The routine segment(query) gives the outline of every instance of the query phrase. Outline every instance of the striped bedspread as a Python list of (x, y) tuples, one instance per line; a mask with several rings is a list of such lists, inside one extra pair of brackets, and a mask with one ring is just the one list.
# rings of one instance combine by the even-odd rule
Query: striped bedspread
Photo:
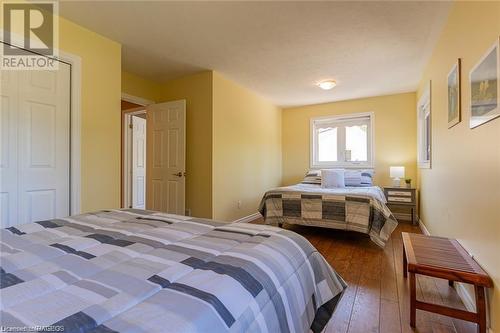
[(306, 225), (361, 232), (369, 235), (372, 241), (383, 248), (397, 225), (397, 221), (385, 203), (385, 198), (381, 189), (376, 186), (365, 187), (323, 188), (319, 185), (311, 184), (298, 184), (290, 186), (273, 189), (264, 194), (259, 207), (259, 211), (264, 217), (267, 224), (279, 224), (286, 223)]
[(111, 210), (21, 225), (1, 230), (1, 325), (3, 329), (15, 330), (19, 328), (71, 332), (306, 332), (320, 332), (329, 319), (346, 286), (344, 282), (305, 238), (293, 232), (269, 226), (240, 223), (221, 223), (216, 221), (138, 210)]

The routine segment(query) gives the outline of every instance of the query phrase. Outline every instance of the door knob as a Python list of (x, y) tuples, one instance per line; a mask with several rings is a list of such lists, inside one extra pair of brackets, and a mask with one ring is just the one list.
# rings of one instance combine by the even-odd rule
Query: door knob
[(182, 172), (177, 172), (179, 173), (172, 174), (173, 176), (182, 177), (183, 176)]

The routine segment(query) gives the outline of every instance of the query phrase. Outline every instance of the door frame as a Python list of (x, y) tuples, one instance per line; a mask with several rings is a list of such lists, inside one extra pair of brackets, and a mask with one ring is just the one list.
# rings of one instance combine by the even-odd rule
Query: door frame
[[(123, 126), (122, 127), (123, 138), (122, 145), (122, 158), (121, 162), (122, 166), (122, 208), (131, 208), (132, 202), (131, 200), (132, 190), (131, 174), (132, 168), (132, 154), (131, 154), (133, 147), (132, 139), (133, 131), (130, 126), (132, 123), (132, 116), (143, 114), (146, 114), (146, 110), (145, 106), (122, 111), (123, 112), (122, 121)], [(147, 120), (146, 125), (147, 127)]]
[[(80, 56), (62, 50), (58, 48), (58, 57), (49, 57), (65, 63), (70, 66), (70, 164), (69, 168), (70, 176), (70, 215), (76, 215), (81, 213), (81, 85), (82, 60)], [(24, 39), (12, 32), (11, 36), (10, 45), (14, 46), (24, 50)], [(0, 29), (2, 37), (5, 30)]]
[(81, 213), (81, 61), (81, 57), (73, 54), (62, 51), (59, 51), (60, 59), (69, 64), (71, 68), (70, 74), (71, 76), (71, 85), (70, 89), (71, 93), (70, 114), (71, 119), (70, 138), (71, 143), (70, 154), (71, 158), (70, 169), (70, 215), (76, 215)]
[(122, 92), (121, 95), (121, 100), (123, 100), (132, 103), (137, 104), (141, 106), (145, 106), (156, 103), (154, 101), (143, 98), (136, 96), (132, 95)]

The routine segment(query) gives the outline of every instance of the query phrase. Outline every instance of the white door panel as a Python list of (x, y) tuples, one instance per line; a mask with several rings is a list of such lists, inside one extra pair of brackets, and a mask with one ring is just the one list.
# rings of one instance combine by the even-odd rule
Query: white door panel
[[(6, 73), (9, 78), (7, 84), (2, 85), (2, 132), (4, 123), (8, 121), (9, 133), (8, 139), (2, 134), (2, 151), (5, 146), (9, 153), (2, 152), (2, 227), (59, 217), (67, 216), (70, 212), (70, 66), (60, 62), (58, 71), (13, 71)], [(4, 162), (4, 156), (8, 156), (8, 167)]]
[(185, 148), (186, 150), (185, 135), (186, 107), (185, 100), (174, 101), (147, 106), (148, 124), (147, 131), (151, 144), (148, 144), (147, 165), (148, 170), (147, 177), (147, 205), (148, 209), (156, 210), (169, 213), (185, 215)]
[(29, 221), (39, 221), (54, 218), (58, 215), (56, 213), (57, 209), (56, 190), (52, 189), (48, 189), (44, 190), (29, 190), (25, 192), (25, 198), (27, 199), (26, 208), (27, 206), (26, 213), (27, 213), (26, 220)]
[(1, 143), (0, 166), (1, 174), (0, 209), (1, 227), (8, 227), (18, 223), (18, 159), (17, 155), (18, 137), (17, 131), (18, 127), (17, 108), (18, 110), (18, 72), (10, 71), (0, 71), (1, 93), (0, 115)]
[(146, 160), (146, 119), (136, 116), (132, 116), (132, 169), (132, 208), (145, 209), (145, 194)]

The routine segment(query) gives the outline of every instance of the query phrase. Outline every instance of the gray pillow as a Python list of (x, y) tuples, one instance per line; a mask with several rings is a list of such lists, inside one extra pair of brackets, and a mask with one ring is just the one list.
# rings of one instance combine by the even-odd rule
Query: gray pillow
[(368, 170), (350, 170), (345, 172), (345, 186), (360, 187), (364, 187), (373, 186), (373, 177), (374, 171), (370, 169), (366, 169)]
[(373, 186), (373, 180), (374, 170), (361, 170), (361, 186)]

